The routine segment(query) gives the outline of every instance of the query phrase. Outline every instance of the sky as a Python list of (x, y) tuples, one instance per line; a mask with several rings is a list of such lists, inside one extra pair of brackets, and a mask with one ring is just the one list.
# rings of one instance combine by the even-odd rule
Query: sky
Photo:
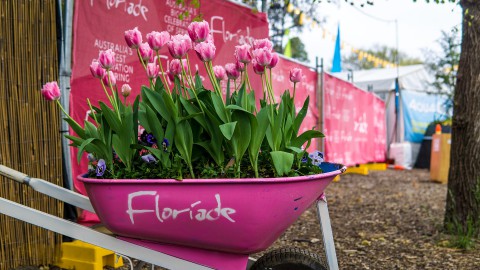
[[(398, 23), (398, 44), (400, 52), (406, 53), (408, 56), (423, 59), (422, 49), (429, 49), (440, 51), (438, 41), (441, 36), (441, 31), (449, 31), (455, 26), (461, 26), (461, 7), (452, 3), (446, 4), (428, 4), (421, 0), (415, 3), (411, 0), (375, 0), (373, 6), (366, 4), (363, 8), (358, 5), (354, 7), (342, 0), (339, 5), (323, 1), (319, 4), (320, 16), (326, 20), (322, 25), (306, 29), (300, 36), (305, 44), (312, 66), (315, 62), (315, 57), (324, 58), (324, 63), (327, 68), (331, 67), (337, 27), (340, 22), (341, 40), (344, 44), (342, 51), (342, 56), (348, 54), (352, 47), (356, 49), (369, 49), (376, 45), (385, 45), (396, 48), (397, 37), (395, 19)], [(353, 0), (362, 4), (364, 0)]]

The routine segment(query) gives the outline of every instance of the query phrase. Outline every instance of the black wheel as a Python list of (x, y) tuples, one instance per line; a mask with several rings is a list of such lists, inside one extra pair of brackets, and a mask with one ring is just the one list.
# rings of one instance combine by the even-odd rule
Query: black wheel
[(328, 269), (323, 259), (316, 254), (309, 251), (296, 248), (282, 248), (266, 253), (254, 263), (250, 269), (251, 270), (326, 270)]

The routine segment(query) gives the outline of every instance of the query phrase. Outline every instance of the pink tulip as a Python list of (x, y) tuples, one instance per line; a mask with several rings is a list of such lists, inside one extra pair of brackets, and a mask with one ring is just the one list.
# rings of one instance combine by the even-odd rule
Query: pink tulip
[(109, 49), (105, 51), (100, 51), (99, 57), (99, 61), (101, 65), (104, 69), (108, 70), (113, 66), (115, 65), (115, 53), (110, 49)]
[(41, 90), (41, 93), (47, 101), (51, 101), (60, 99), (61, 93), (58, 85), (57, 82), (53, 81), (54, 82), (49, 82), (45, 84)]
[(254, 51), (256, 49), (265, 48), (271, 51), (273, 49), (273, 45), (271, 41), (267, 38), (263, 39), (258, 39), (253, 41), (253, 47)]
[(201, 21), (203, 22), (192, 22), (188, 27), (188, 34), (190, 37), (192, 41), (197, 43), (202, 42), (206, 40), (210, 32), (208, 23), (205, 21)]
[(290, 70), (290, 81), (294, 83), (297, 83), (301, 81), (302, 79), (302, 70), (299, 68), (292, 68), (294, 69)]
[[(182, 67), (180, 63), (180, 59), (175, 59), (171, 61), (170, 60), (169, 67), (170, 73), (172, 73), (174, 75), (180, 75), (182, 72)], [(185, 70), (186, 63), (185, 59), (182, 63)]]
[(153, 52), (148, 43), (142, 43), (139, 47), (138, 49), (140, 54), (140, 56), (143, 60), (144, 61), (148, 61), (151, 59), (153, 59)]
[(256, 74), (261, 75), (265, 72), (265, 66), (260, 65), (254, 58), (252, 61), (252, 63), (253, 69)]
[(224, 80), (226, 76), (226, 72), (223, 66), (220, 66), (218, 65), (213, 67), (214, 74), (217, 80)]
[(156, 78), (159, 74), (159, 66), (155, 63), (148, 63), (146, 68), (147, 76), (148, 78), (152, 79)]
[(135, 49), (139, 47), (139, 46), (142, 42), (142, 37), (141, 33), (136, 26), (134, 29), (125, 31), (124, 37), (125, 37), (126, 42), (129, 47)]
[[(172, 71), (168, 69), (167, 72), (167, 76), (170, 82), (174, 83), (175, 81), (175, 76), (176, 76), (173, 72), (172, 74)], [(180, 75), (176, 75), (178, 76)]]
[(116, 84), (116, 79), (112, 71), (107, 71), (102, 78), (102, 81), (104, 85), (109, 86), (115, 86)]
[(245, 71), (245, 64), (240, 62), (237, 60), (235, 64), (238, 71), (241, 72)]
[(277, 53), (272, 53), (272, 58), (270, 62), (267, 66), (269, 68), (274, 68), (277, 64), (279, 60), (279, 57)]
[(212, 60), (215, 56), (216, 47), (215, 46), (213, 43), (206, 42), (202, 42), (195, 45), (195, 50), (198, 56), (202, 62), (207, 62)]
[(123, 84), (121, 88), (121, 92), (124, 97), (128, 97), (130, 94), (132, 89), (131, 88), (129, 85), (130, 84)]
[(167, 42), (167, 46), (169, 51), (173, 58), (179, 59), (186, 55), (188, 51), (192, 48), (192, 42), (188, 35), (175, 35)]
[(247, 63), (251, 62), (252, 58), (252, 56), (250, 50), (251, 46), (247, 44), (243, 44), (245, 45), (237, 45), (235, 48), (235, 53), (236, 59), (240, 62), (245, 63)]
[(147, 41), (151, 49), (156, 51), (160, 50), (163, 46), (167, 44), (167, 43), (170, 39), (170, 34), (166, 31), (159, 32), (153, 31), (151, 33), (146, 34)]
[(229, 63), (225, 65), (225, 69), (228, 79), (233, 79), (233, 80), (237, 79), (240, 75), (240, 71), (239, 71), (234, 63)]
[(269, 50), (265, 48), (258, 48), (260, 49), (255, 49), (253, 52), (253, 54), (258, 65), (265, 66), (269, 65), (272, 59), (272, 52)]
[(99, 60), (94, 59), (91, 64), (90, 66), (90, 70), (92, 74), (95, 78), (102, 78), (105, 73), (105, 71), (102, 67), (98, 61)]

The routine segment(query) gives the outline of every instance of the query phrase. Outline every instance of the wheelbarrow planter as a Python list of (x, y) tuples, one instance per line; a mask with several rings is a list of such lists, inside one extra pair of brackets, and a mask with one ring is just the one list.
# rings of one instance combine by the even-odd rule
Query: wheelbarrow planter
[[(329, 269), (338, 269), (325, 200), (323, 210), (321, 197), (326, 187), (336, 176), (344, 171), (346, 167), (336, 164), (322, 163), (323, 174), (298, 177), (259, 179), (188, 179), (181, 181), (164, 179), (150, 180), (116, 179), (93, 179), (78, 177), (85, 185), (89, 199), (72, 201), (69, 197), (65, 202), (89, 209), (89, 201), (104, 225), (117, 236), (117, 239), (108, 236), (114, 245), (94, 240), (93, 234), (99, 233), (87, 228), (78, 228), (85, 231), (88, 237), (82, 237), (82, 233), (72, 233), (75, 238), (134, 257), (162, 266), (176, 268), (177, 263), (158, 264), (158, 258), (146, 257), (137, 252), (127, 250), (118, 247), (128, 242), (152, 251), (163, 253), (214, 269), (245, 269), (249, 254), (267, 249), (312, 203), (317, 202)], [(70, 236), (69, 231), (52, 229), (54, 220), (43, 225), (6, 213), (2, 204), (5, 199), (0, 200), (0, 212), (55, 231)], [(35, 188), (35, 179), (41, 185), (43, 180), (6, 173), (0, 169), (0, 173), (16, 180), (28, 178), (24, 183), (28, 183)], [(56, 198), (62, 197), (47, 193), (42, 192)], [(208, 269), (206, 268), (182, 268), (177, 269)], [(75, 224), (72, 228), (83, 227)]]

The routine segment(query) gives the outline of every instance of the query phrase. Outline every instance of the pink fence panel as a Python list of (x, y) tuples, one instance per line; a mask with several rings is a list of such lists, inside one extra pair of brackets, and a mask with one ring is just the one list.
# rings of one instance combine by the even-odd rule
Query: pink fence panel
[(371, 162), (381, 162), (385, 160), (386, 149), (385, 145), (386, 141), (386, 131), (385, 108), (384, 102), (373, 94), (359, 89), (348, 82), (343, 81), (326, 73), (325, 76), (324, 85), (325, 125), (324, 131), (326, 136), (325, 143), (326, 161), (341, 163), (348, 166)]

